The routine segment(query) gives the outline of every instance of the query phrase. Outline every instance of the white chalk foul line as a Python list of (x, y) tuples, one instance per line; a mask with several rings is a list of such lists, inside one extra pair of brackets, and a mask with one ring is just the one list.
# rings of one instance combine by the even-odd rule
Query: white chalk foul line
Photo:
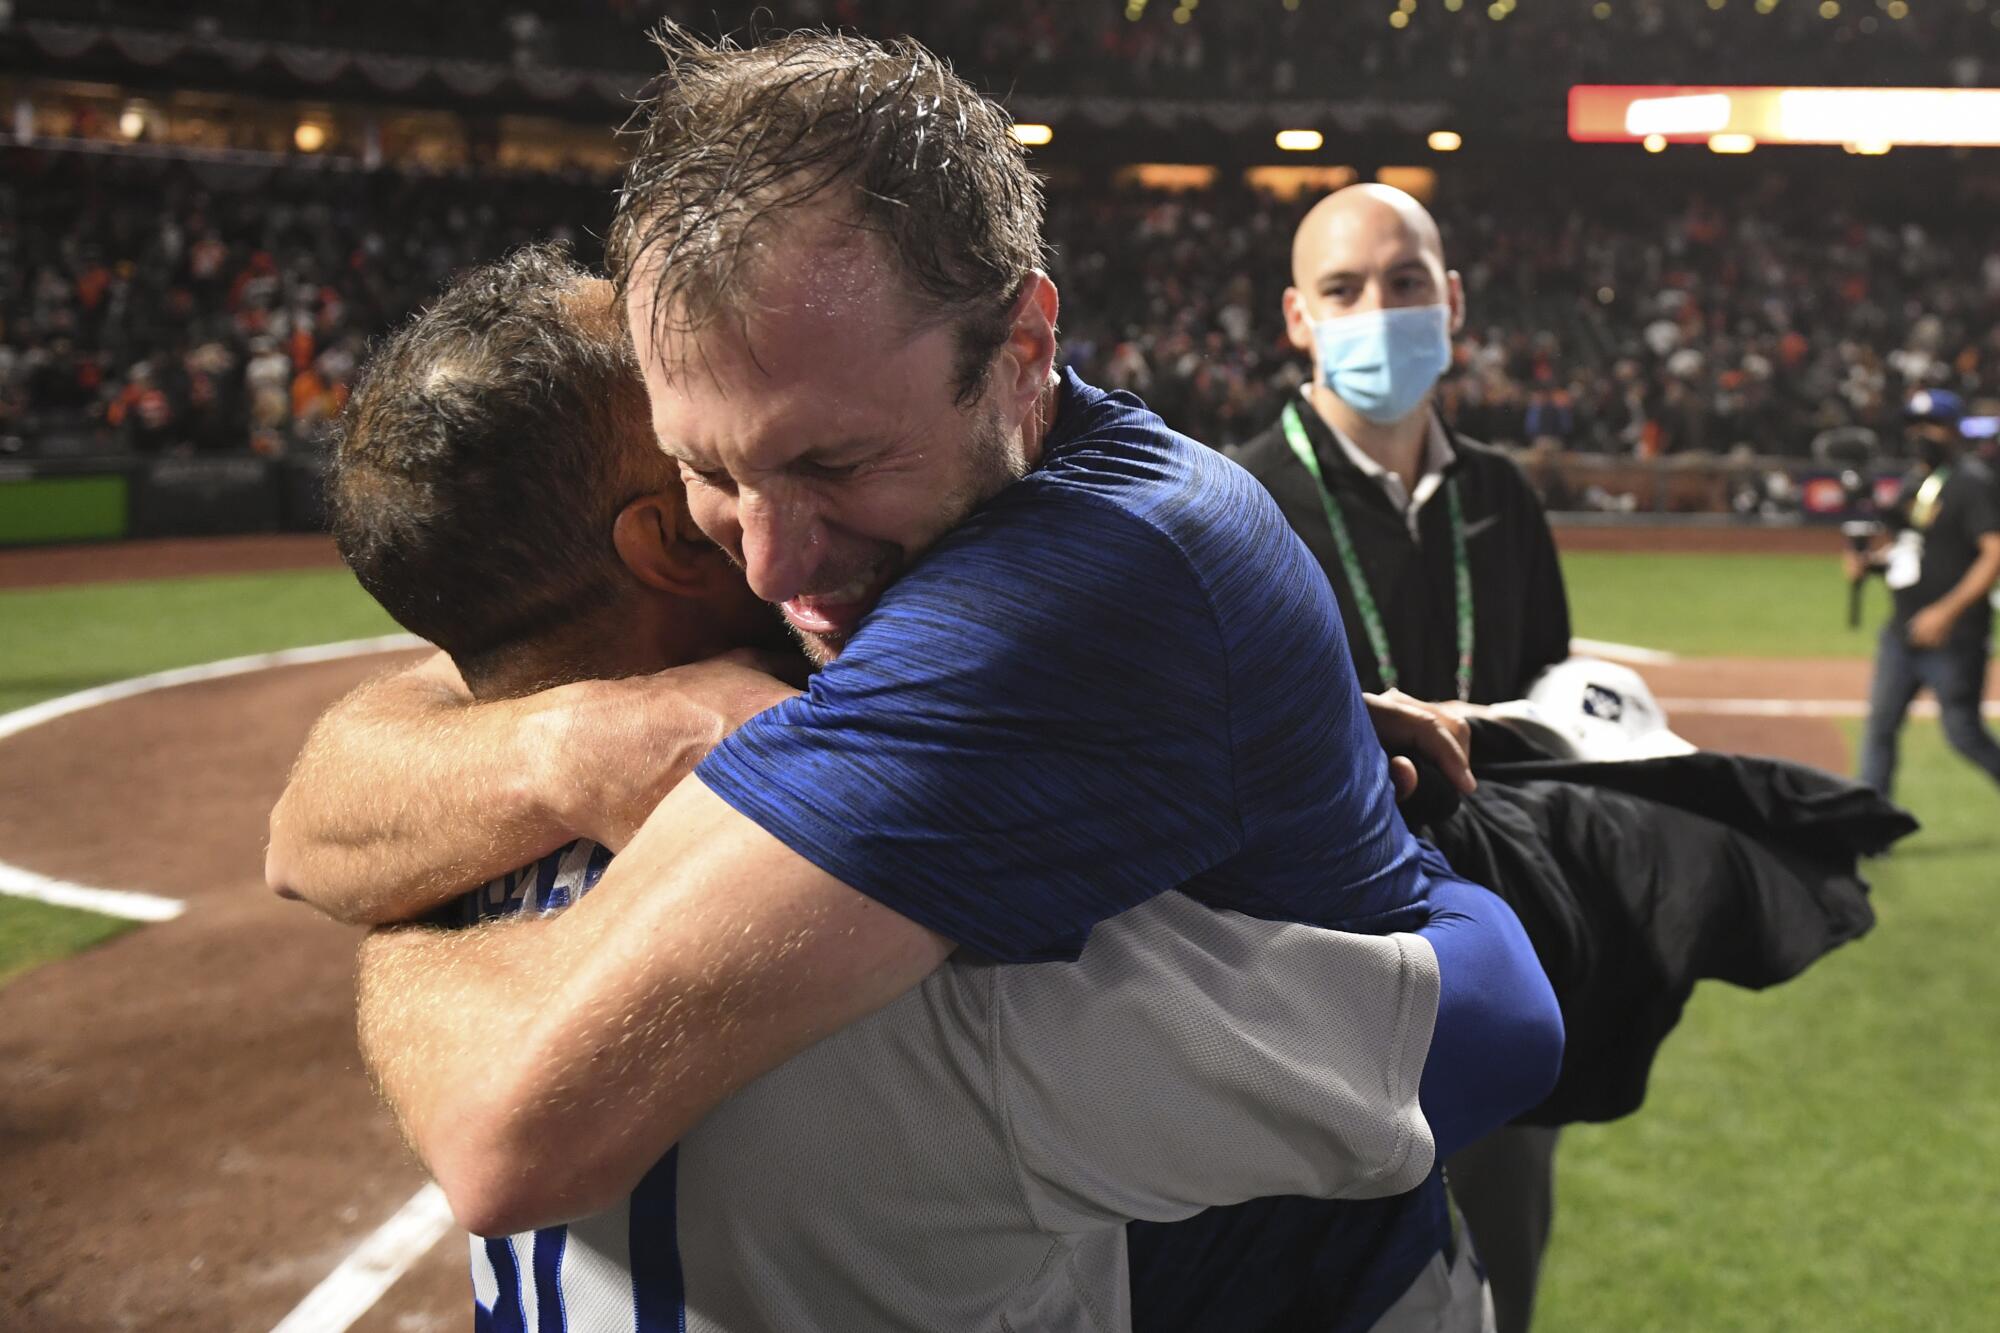
[[(422, 641), (407, 635), (390, 635), (252, 655), (145, 675), (72, 693), (0, 715), (0, 741), (64, 716), (158, 690), (280, 667), (315, 663), (422, 646)], [(186, 905), (178, 899), (131, 890), (96, 887), (55, 879), (0, 860), (0, 894), (141, 921), (165, 921), (181, 915)]]
[[(375, 1231), (274, 1328), (273, 1333), (343, 1333), (454, 1225), (442, 1191), (428, 1184)], [(0, 715), (0, 741), (61, 717), (153, 691), (281, 667), (309, 664), (425, 646), (417, 637), (398, 634), (251, 655), (150, 674), (80, 691)], [(0, 893), (137, 920), (162, 922), (182, 915), (187, 904), (179, 900), (135, 891), (105, 889), (70, 883), (0, 862)]]
[(183, 914), (186, 904), (179, 900), (137, 891), (96, 888), (55, 879), (0, 862), (0, 894), (137, 921), (159, 922), (173, 919)]
[(424, 642), (411, 635), (398, 634), (261, 653), (153, 673), (79, 691), (0, 715), (0, 739), (73, 713), (156, 690), (281, 667), (308, 664), (424, 646)]
[(1638, 646), (1587, 638), (1571, 637), (1572, 653), (1606, 658), (1614, 661), (1645, 666), (1671, 665), (1681, 660), (1677, 654)]
[(453, 1227), (454, 1220), (442, 1192), (433, 1184), (424, 1187), (359, 1246), (271, 1331), (275, 1333), (344, 1333)]

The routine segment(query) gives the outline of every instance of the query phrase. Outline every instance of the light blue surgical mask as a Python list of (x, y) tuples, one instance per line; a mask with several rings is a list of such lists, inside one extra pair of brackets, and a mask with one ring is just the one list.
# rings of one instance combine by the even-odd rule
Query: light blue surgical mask
[(1367, 420), (1384, 426), (1401, 420), (1414, 411), (1451, 362), (1449, 305), (1439, 304), (1364, 312), (1314, 321), (1313, 330), (1320, 382)]

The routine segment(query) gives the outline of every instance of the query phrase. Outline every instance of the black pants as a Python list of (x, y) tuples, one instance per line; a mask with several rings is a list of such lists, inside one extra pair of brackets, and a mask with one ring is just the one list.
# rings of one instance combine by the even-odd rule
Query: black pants
[(1549, 1237), (1554, 1212), (1554, 1159), (1559, 1129), (1534, 1126), (1506, 1126), (1451, 1157), (1446, 1168), (1450, 1190), (1461, 1211), (1490, 1284), (1497, 1333), (1526, 1333), (1530, 1326), (1542, 1259)]
[(1982, 721), (1981, 704), (1990, 650), (1988, 638), (1956, 636), (1941, 649), (1920, 649), (1909, 646), (1904, 626), (1893, 623), (1885, 628), (1879, 641), (1859, 773), (1860, 779), (1886, 796), (1890, 794), (1898, 755), (1899, 733), (1909, 706), (1921, 687), (1928, 687), (1937, 698), (1946, 739), (1956, 750), (2000, 783), (2000, 745)]

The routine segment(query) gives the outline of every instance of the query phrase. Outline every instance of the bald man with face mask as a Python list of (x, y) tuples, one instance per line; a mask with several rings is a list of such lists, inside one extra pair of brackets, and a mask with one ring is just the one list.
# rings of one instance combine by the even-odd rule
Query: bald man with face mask
[[(1447, 268), (1437, 224), (1419, 201), (1393, 187), (1363, 183), (1329, 195), (1310, 211), (1296, 233), (1284, 310), (1290, 341), (1313, 360), (1313, 378), (1271, 427), (1230, 454), (1265, 486), (1332, 583), (1364, 689), (1398, 689), (1424, 700), (1488, 703), (1523, 697), (1538, 674), (1570, 655), (1568, 604), (1554, 545), (1538, 501), (1520, 469), (1502, 453), (1456, 433), (1434, 405), (1436, 384), (1452, 363), (1451, 337), (1464, 324), (1465, 306), (1460, 274)], [(1499, 1333), (1522, 1333), (1530, 1322), (1537, 1275), (1552, 1219), (1554, 1129), (1506, 1128), (1452, 1160), (1447, 1171), (1490, 1277)]]
[(1365, 183), (1331, 194), (1309, 213), (1296, 232), (1284, 312), (1290, 341), (1313, 361), (1313, 378), (1271, 427), (1230, 454), (1265, 485), (1326, 573), (1337, 595), (1365, 689), (1397, 688), (1424, 700), (1487, 703), (1520, 697), (1539, 673), (1570, 654), (1567, 601), (1555, 550), (1538, 501), (1520, 470), (1501, 453), (1456, 433), (1434, 407), (1435, 386), (1452, 362), (1451, 338), (1466, 318), (1461, 280), (1446, 264), (1437, 224), (1415, 198), (1391, 187)]

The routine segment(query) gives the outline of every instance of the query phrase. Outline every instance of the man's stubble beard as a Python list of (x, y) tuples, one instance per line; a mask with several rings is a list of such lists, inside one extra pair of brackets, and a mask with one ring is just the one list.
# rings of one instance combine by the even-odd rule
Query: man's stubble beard
[[(939, 510), (944, 520), (916, 558), (963, 524), (976, 510), (1012, 484), (1026, 477), (1030, 469), (1017, 437), (1010, 437), (996, 409), (980, 420), (966, 445), (971, 468), (964, 482), (949, 492)], [(816, 668), (828, 665), (842, 651), (851, 636), (810, 635), (785, 620), (787, 629)]]

